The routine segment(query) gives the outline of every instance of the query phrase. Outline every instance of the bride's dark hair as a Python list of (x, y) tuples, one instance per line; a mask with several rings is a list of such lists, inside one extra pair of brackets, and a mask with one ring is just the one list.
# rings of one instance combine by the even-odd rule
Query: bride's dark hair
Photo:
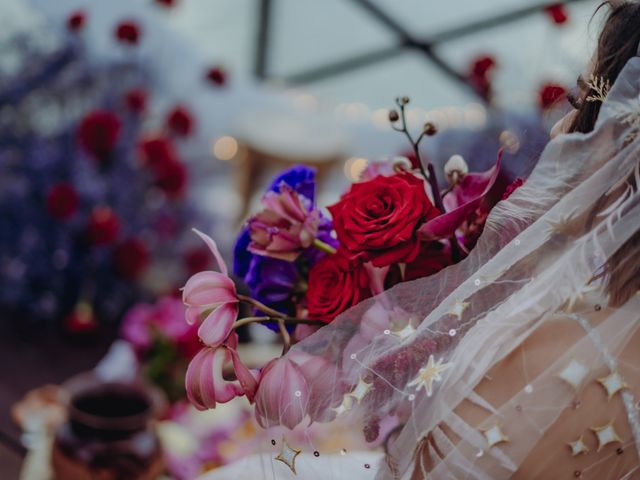
[[(625, 0), (611, 0), (601, 3), (595, 13), (608, 6), (610, 10), (600, 34), (594, 60), (592, 76), (613, 84), (628, 60), (637, 54), (640, 41), (640, 2)], [(601, 102), (587, 102), (586, 98), (597, 93), (590, 85), (583, 90), (576, 114), (568, 131), (587, 133), (593, 130), (600, 108)]]
[[(596, 13), (604, 7), (609, 7), (610, 10), (599, 38), (592, 73), (593, 77), (602, 79), (612, 85), (629, 59), (637, 55), (640, 42), (640, 2), (628, 0), (608, 0), (599, 6)], [(604, 267), (601, 274), (606, 278), (610, 305), (619, 306), (627, 302), (640, 288), (640, 231), (638, 231), (612, 256)], [(568, 131), (587, 133), (593, 130), (600, 110), (601, 102), (587, 102), (585, 98), (598, 93), (590, 86), (584, 89), (576, 114)], [(638, 188), (632, 175), (629, 180), (634, 188)], [(607, 201), (604, 197), (601, 204)]]

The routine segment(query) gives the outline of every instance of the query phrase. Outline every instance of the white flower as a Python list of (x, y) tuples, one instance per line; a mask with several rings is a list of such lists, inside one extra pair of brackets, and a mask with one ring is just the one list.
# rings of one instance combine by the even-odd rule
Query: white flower
[(462, 156), (458, 154), (451, 156), (444, 166), (444, 171), (447, 178), (450, 184), (454, 184), (464, 177), (468, 172), (468, 166), (466, 162)]

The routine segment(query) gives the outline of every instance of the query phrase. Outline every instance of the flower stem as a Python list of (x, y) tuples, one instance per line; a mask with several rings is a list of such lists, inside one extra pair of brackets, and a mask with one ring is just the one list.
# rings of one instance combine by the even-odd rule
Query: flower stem
[(316, 238), (313, 242), (313, 246), (326, 253), (330, 254), (334, 254), (336, 253), (336, 249), (330, 245)]
[(285, 323), (282, 319), (279, 319), (278, 322), (279, 329), (281, 334), (283, 338), (283, 348), (282, 355), (285, 355), (289, 349), (291, 345), (291, 338), (289, 333), (286, 328)]
[(270, 321), (275, 321), (279, 322), (281, 321), (286, 324), (304, 324), (317, 326), (321, 326), (326, 325), (326, 323), (318, 320), (305, 319), (292, 317), (282, 317), (260, 316), (255, 316), (251, 317), (246, 317), (236, 321), (233, 325), (233, 329), (235, 329), (248, 324), (255, 323), (262, 323)]
[(259, 301), (248, 296), (238, 294), (238, 299), (242, 301), (250, 304), (259, 310), (273, 317), (280, 318), (286, 317), (286, 315), (271, 308)]
[(406, 119), (406, 103), (398, 100), (395, 100), (400, 110), (401, 126), (400, 128), (393, 127), (394, 129), (404, 134), (410, 142), (417, 160), (418, 165), (422, 175), (429, 184), (432, 192), (435, 207), (444, 215), (445, 211), (438, 185), (437, 177), (433, 165), (429, 162), (425, 165), (427, 166), (426, 171), (419, 150), (419, 144), (425, 135), (425, 131), (420, 135), (417, 140), (414, 140), (408, 129), (408, 125)]

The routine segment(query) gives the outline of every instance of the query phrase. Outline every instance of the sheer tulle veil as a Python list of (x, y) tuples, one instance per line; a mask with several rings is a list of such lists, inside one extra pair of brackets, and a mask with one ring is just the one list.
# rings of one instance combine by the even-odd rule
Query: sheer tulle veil
[[(402, 284), (347, 311), (329, 325), (297, 344), (287, 355), (304, 356), (324, 363), (309, 384), (310, 393), (303, 406), (310, 418), (292, 432), (273, 423), (270, 435), (279, 445), (266, 445), (257, 470), (264, 478), (294, 478), (294, 472), (276, 458), (284, 448), (300, 449), (298, 478), (409, 478), (422, 469), (434, 478), (509, 478), (517, 471), (565, 409), (575, 401), (576, 393), (557, 379), (571, 360), (591, 370), (614, 364), (639, 326), (640, 299), (637, 294), (620, 307), (607, 305), (605, 264), (640, 228), (640, 56), (629, 61), (604, 100), (594, 132), (562, 135), (549, 143), (525, 185), (492, 210), (480, 241), (467, 259), (433, 276)], [(509, 393), (509, 398), (497, 407), (474, 389), (494, 366), (509, 355), (534, 332), (561, 316), (588, 323), (585, 335), (563, 338), (562, 351), (543, 366), (522, 368), (523, 384)], [(339, 432), (355, 431), (379, 453), (378, 457), (357, 455), (336, 436), (333, 444), (317, 446), (308, 431), (314, 423), (332, 423)], [(456, 407), (465, 401), (484, 411), (480, 428), (458, 414)], [(495, 425), (501, 428), (492, 432), (510, 440), (493, 444), (487, 429)], [(429, 466), (421, 465), (424, 454), (429, 451)], [(584, 300), (591, 296), (597, 299), (595, 306)], [(639, 457), (637, 441), (630, 450)], [(640, 434), (636, 415), (634, 435)], [(307, 468), (308, 476), (301, 474), (302, 464)], [(634, 401), (626, 391), (625, 402)], [(291, 403), (302, 401), (293, 395)], [(545, 408), (527, 408), (544, 404)]]

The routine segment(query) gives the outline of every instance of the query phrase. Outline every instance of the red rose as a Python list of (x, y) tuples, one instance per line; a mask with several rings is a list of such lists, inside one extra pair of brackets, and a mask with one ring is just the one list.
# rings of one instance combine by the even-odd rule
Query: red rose
[(167, 8), (170, 8), (176, 5), (176, 0), (155, 0), (157, 4)]
[(96, 110), (87, 114), (81, 121), (77, 131), (78, 141), (83, 149), (97, 160), (101, 162), (108, 160), (109, 156), (114, 148), (119, 136), (121, 127), (121, 123), (118, 117), (111, 112), (103, 110)]
[(219, 66), (210, 68), (207, 72), (206, 77), (208, 81), (217, 86), (223, 86), (226, 82), (227, 78), (227, 74), (225, 70)]
[(118, 245), (113, 252), (113, 260), (116, 270), (125, 278), (133, 280), (137, 278), (145, 271), (149, 264), (150, 258), (149, 250), (144, 242), (137, 238), (130, 238)]
[(309, 317), (329, 323), (338, 315), (350, 307), (371, 296), (368, 276), (362, 265), (355, 262), (350, 261), (340, 253), (330, 255), (326, 255), (309, 271), (308, 288), (306, 295), (308, 312)]
[(184, 106), (178, 106), (171, 110), (167, 116), (167, 126), (171, 132), (178, 136), (185, 137), (189, 136), (192, 132), (194, 127), (194, 121), (190, 112)]
[(115, 36), (118, 41), (124, 44), (133, 45), (137, 44), (141, 33), (140, 28), (136, 22), (129, 20), (125, 20), (117, 24), (115, 30)]
[(141, 161), (143, 165), (148, 167), (157, 172), (164, 164), (177, 161), (177, 156), (173, 144), (169, 139), (162, 137), (156, 137), (154, 138), (149, 138), (141, 141), (138, 148)]
[(111, 244), (115, 241), (118, 235), (120, 227), (120, 221), (116, 213), (109, 206), (97, 206), (92, 211), (89, 218), (87, 228), (87, 235), (91, 244), (98, 246)]
[(364, 261), (371, 261), (374, 266), (381, 267), (395, 263), (408, 263), (416, 258), (420, 245), (415, 231), (426, 221), (438, 216), (440, 212), (433, 206), (426, 194), (424, 181), (409, 173), (401, 173), (393, 176), (378, 176), (370, 181), (354, 184), (338, 203), (328, 208), (334, 219), (334, 226), (341, 246), (352, 259), (358, 257)]
[(539, 104), (542, 109), (547, 109), (553, 106), (560, 100), (566, 96), (566, 89), (562, 85), (551, 83), (544, 85), (541, 89), (539, 95)]
[(125, 103), (128, 109), (135, 114), (139, 114), (145, 111), (147, 103), (147, 93), (145, 89), (140, 88), (136, 88), (130, 90), (125, 93), (124, 98)]
[(175, 199), (182, 197), (184, 195), (186, 188), (188, 179), (187, 170), (183, 163), (177, 160), (160, 164), (156, 170), (156, 186), (162, 190), (169, 197)]
[(555, 24), (560, 25), (566, 23), (568, 20), (568, 15), (565, 6), (561, 3), (545, 6), (545, 11), (549, 17)]
[(61, 220), (67, 219), (73, 216), (77, 210), (79, 202), (79, 198), (77, 192), (73, 186), (65, 183), (60, 183), (53, 186), (49, 191), (46, 198), (46, 207), (48, 212), (54, 217)]
[(86, 21), (86, 15), (84, 11), (79, 10), (72, 13), (67, 19), (67, 29), (71, 32), (77, 32), (83, 29)]

